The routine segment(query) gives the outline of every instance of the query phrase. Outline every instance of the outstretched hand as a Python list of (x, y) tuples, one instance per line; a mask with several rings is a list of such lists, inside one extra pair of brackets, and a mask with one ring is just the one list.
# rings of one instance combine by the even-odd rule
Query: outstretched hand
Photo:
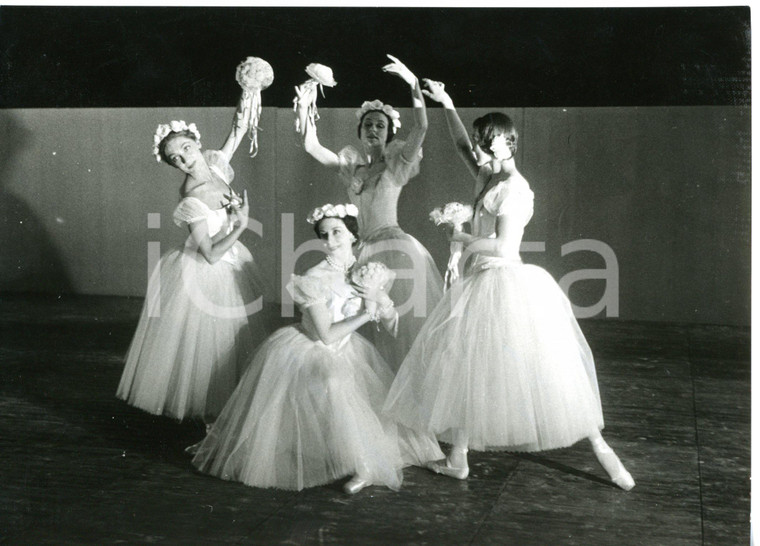
[(315, 102), (317, 95), (317, 86), (310, 82), (306, 82), (300, 85), (295, 86), (296, 98), (299, 106), (307, 106)]
[(441, 82), (436, 81), (425, 78), (421, 80), (428, 89), (422, 89), (422, 93), (432, 99), (440, 103), (450, 102), (451, 98), (445, 90), (445, 84)]
[(382, 71), (396, 75), (404, 80), (408, 84), (413, 87), (416, 85), (417, 77), (399, 60), (395, 57), (387, 53), (387, 56), (392, 62), (382, 67)]

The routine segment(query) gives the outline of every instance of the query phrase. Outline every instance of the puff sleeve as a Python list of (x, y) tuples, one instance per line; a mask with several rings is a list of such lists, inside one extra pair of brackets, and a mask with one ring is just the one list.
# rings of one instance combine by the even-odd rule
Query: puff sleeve
[(225, 155), (221, 151), (215, 150), (204, 150), (204, 156), (210, 168), (229, 185), (230, 185), (234, 178), (234, 172)]
[(419, 170), (420, 162), (423, 156), (421, 147), (416, 156), (410, 160), (403, 157), (403, 149), (405, 142), (401, 140), (393, 140), (387, 145), (385, 153), (385, 159), (388, 169), (392, 175), (393, 182), (403, 187), (412, 178), (419, 174)]
[(483, 206), (489, 213), (495, 216), (507, 215), (515, 219), (527, 222), (532, 216), (534, 195), (528, 186), (513, 185), (512, 183), (500, 182), (485, 195), (483, 199)]
[(186, 197), (179, 202), (173, 213), (173, 221), (177, 226), (182, 227), (197, 221), (206, 219), (212, 210), (202, 201), (194, 197)]
[(318, 303), (326, 303), (329, 301), (331, 292), (330, 287), (325, 284), (322, 278), (307, 275), (305, 276), (291, 275), (290, 281), (286, 286), (286, 288), (295, 302), (300, 308), (305, 309)]
[(355, 178), (355, 172), (358, 166), (363, 165), (365, 162), (358, 150), (352, 146), (346, 146), (338, 152), (339, 168), (339, 176), (344, 185), (349, 186), (351, 185)]

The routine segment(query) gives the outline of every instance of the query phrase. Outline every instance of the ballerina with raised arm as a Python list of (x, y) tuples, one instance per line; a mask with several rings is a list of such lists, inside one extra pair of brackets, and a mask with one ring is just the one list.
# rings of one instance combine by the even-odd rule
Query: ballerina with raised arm
[(401, 191), (411, 178), (418, 174), (423, 142), (427, 128), (427, 118), (424, 100), (418, 79), (400, 60), (388, 55), (392, 62), (384, 66), (383, 70), (402, 79), (410, 86), (414, 108), (414, 122), (405, 141), (395, 138), (401, 124), (400, 114), (392, 107), (377, 100), (364, 102), (356, 114), (358, 120), (357, 135), (361, 143), (360, 151), (352, 146), (346, 146), (336, 154), (320, 144), (314, 119), (301, 110), (310, 108), (315, 101), (316, 85), (302, 85), (297, 88), (297, 117), (305, 123), (303, 143), (305, 150), (324, 166), (337, 170), (352, 203), (358, 207), (359, 230), (363, 241), (359, 251), (358, 263), (363, 264), (373, 260), (383, 263), (397, 274), (389, 295), (396, 302), (400, 317), (396, 339), (382, 333), (373, 336), (373, 341), (394, 370), (399, 366), (430, 311), (435, 307), (442, 294), (442, 279), (435, 263), (427, 249), (398, 226), (397, 207)]
[(239, 103), (229, 135), (219, 150), (202, 150), (199, 132), (195, 124), (177, 120), (158, 126), (154, 139), (154, 155), (157, 161), (166, 163), (184, 173), (180, 192), (181, 198), (173, 214), (174, 223), (190, 231), (185, 244), (167, 252), (152, 273), (143, 310), (128, 352), (117, 395), (132, 405), (154, 414), (163, 414), (177, 419), (200, 418), (208, 425), (219, 413), (234, 389), (254, 348), (266, 335), (268, 328), (260, 312), (265, 285), (251, 254), (239, 240), (249, 222), (249, 206), (247, 190), (240, 196), (230, 187), (234, 174), (229, 162), (247, 131), (249, 114), (244, 93)]
[[(426, 95), (444, 105), (451, 136), (459, 153), (475, 179), (472, 235), (454, 227), (448, 227), (449, 240), (463, 243), (470, 258), (465, 280), (448, 291), (428, 320), (400, 368), (383, 409), (398, 422), (415, 429), (433, 432), (453, 446), (445, 462), (430, 465), (435, 472), (464, 480), (468, 474), (467, 449), (481, 450), (536, 451), (567, 447), (587, 437), (598, 460), (615, 484), (628, 491), (635, 482), (600, 434), (604, 424), (593, 356), (572, 312), (569, 301), (552, 277), (541, 267), (522, 263), (519, 252), (524, 228), (533, 215), (533, 191), (514, 163), (518, 135), (510, 118), (499, 112), (485, 115), (474, 122), (474, 148), (442, 83), (426, 80)], [(488, 160), (479, 165), (476, 146)]]
[(410, 464), (421, 465), (442, 455), (433, 434), (418, 434), (383, 417), (379, 412), (393, 378), (393, 373), (374, 346), (355, 331), (373, 320), (393, 329), (398, 314), (382, 283), (371, 282), (382, 277), (371, 266), (360, 275), (361, 287), (349, 283), (356, 261), (352, 251), (358, 237), (357, 209), (352, 205), (327, 205), (314, 210), (307, 219), (325, 246), (326, 258), (301, 276), (293, 275), (287, 288), (302, 312), (302, 323), (278, 329), (257, 350), (245, 375), (195, 455), (192, 463), (202, 471), (224, 479), (239, 481), (251, 486), (296, 490), (326, 484), (346, 476), (353, 476), (344, 486), (345, 492), (353, 494), (370, 485), (384, 485), (393, 489), (400, 488), (403, 467)]

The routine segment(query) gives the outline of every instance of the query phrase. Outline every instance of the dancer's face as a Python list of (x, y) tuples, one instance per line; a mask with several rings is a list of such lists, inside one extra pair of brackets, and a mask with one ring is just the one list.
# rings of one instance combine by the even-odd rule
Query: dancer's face
[(511, 150), (507, 143), (506, 136), (503, 134), (499, 134), (492, 139), (491, 145), (491, 149), (493, 156), (497, 159), (507, 159), (511, 158), (512, 154)]
[(320, 221), (319, 228), (319, 236), (323, 241), (328, 252), (331, 256), (342, 257), (352, 252), (353, 235), (340, 218), (325, 218)]
[(374, 111), (365, 115), (362, 121), (360, 134), (362, 143), (366, 146), (374, 147), (375, 146), (385, 146), (388, 136), (389, 127), (387, 116), (379, 111)]
[(176, 136), (169, 141), (165, 147), (165, 154), (168, 159), (170, 164), (185, 173), (190, 174), (200, 165), (199, 161), (204, 161), (199, 143), (193, 139), (183, 136)]

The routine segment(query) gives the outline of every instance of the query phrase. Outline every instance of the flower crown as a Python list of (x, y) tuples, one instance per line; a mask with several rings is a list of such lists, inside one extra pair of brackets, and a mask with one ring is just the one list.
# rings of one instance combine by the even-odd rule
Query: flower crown
[(329, 203), (313, 210), (307, 217), (307, 222), (311, 224), (315, 224), (324, 218), (343, 218), (346, 216), (358, 217), (358, 208), (353, 204), (344, 204), (333, 205)]
[(200, 141), (200, 134), (195, 123), (188, 124), (183, 120), (173, 120), (167, 124), (159, 124), (153, 138), (153, 153), (159, 163), (162, 161), (159, 149), (160, 143), (171, 133), (178, 133), (186, 130), (190, 132), (195, 136), (196, 140)]
[(356, 117), (360, 120), (367, 112), (374, 111), (380, 111), (387, 115), (391, 121), (392, 125), (392, 132), (394, 135), (401, 126), (400, 115), (391, 105), (387, 105), (378, 100), (363, 102), (361, 108), (356, 111)]

